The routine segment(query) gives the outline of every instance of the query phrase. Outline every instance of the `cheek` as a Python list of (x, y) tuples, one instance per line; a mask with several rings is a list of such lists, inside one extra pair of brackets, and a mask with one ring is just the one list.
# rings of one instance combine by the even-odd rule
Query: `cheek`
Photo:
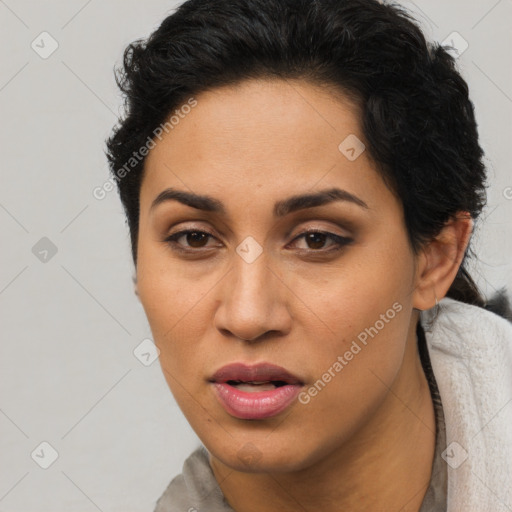
[[(184, 263), (171, 257), (170, 253), (161, 246), (153, 241), (140, 237), (139, 242), (139, 247), (137, 269), (137, 278), (139, 295), (154, 334), (162, 341), (172, 335), (172, 331), (181, 324), (190, 323), (190, 317), (198, 314), (199, 306), (208, 292), (215, 282), (214, 275), (200, 262), (192, 262)], [(192, 323), (192, 327), (199, 326), (199, 322)]]
[[(171, 267), (169, 259), (165, 262), (157, 251), (145, 247), (141, 244), (138, 255), (137, 276), (139, 298), (142, 304), (152, 332), (154, 341), (160, 351), (160, 362), (166, 370), (175, 374), (182, 368), (175, 362), (189, 355), (192, 350), (191, 344), (187, 342), (187, 338), (196, 338), (199, 334), (191, 331), (205, 325), (196, 317), (201, 309), (197, 307), (204, 292), (195, 281), (189, 281)], [(193, 316), (196, 321), (189, 321)]]
[[(315, 290), (308, 297), (308, 305), (321, 321), (311, 316), (312, 321), (307, 336), (310, 340), (316, 340), (315, 349), (308, 357), (316, 371), (315, 379), (329, 380), (329, 392), (324, 394), (325, 405), (330, 400), (342, 400), (348, 405), (363, 404), (371, 400), (371, 396), (379, 393), (383, 386), (378, 377), (387, 383), (392, 382), (402, 364), (410, 322), (413, 261), (406, 245), (398, 244), (366, 248), (345, 259), (345, 265), (333, 270), (331, 278), (313, 281), (313, 276), (302, 283), (302, 295), (309, 289)], [(329, 373), (335, 374), (336, 378), (329, 379)]]
[[(414, 269), (414, 262), (408, 247), (398, 236), (393, 243), (385, 244), (376, 240), (366, 245), (362, 245), (347, 253), (333, 266), (322, 268), (312, 268), (301, 275), (300, 279), (295, 279), (294, 292), (306, 302), (310, 309), (320, 321), (324, 332), (333, 334), (340, 340), (355, 337), (366, 328), (372, 326), (389, 310), (389, 316), (395, 317), (397, 306), (393, 309), (393, 304), (398, 303), (404, 311), (412, 300), (411, 293)], [(401, 323), (399, 319), (390, 323)]]
[(210, 421), (206, 409), (196, 408), (200, 394), (204, 392), (202, 380), (197, 380), (204, 366), (204, 361), (208, 354), (198, 346), (205, 337), (205, 331), (209, 324), (204, 312), (204, 303), (200, 300), (205, 288), (194, 282), (186, 282), (175, 273), (163, 268), (154, 267), (144, 272), (146, 262), (141, 261), (139, 293), (152, 333), (154, 341), (160, 352), (159, 361), (163, 375), (178, 405), (190, 422), (198, 422), (197, 417), (203, 417), (204, 421)]
[(391, 297), (400, 297), (392, 286), (387, 290), (376, 287), (375, 293), (366, 296), (361, 293), (352, 295), (352, 301), (342, 297), (337, 300), (343, 311), (331, 304), (330, 309), (323, 310), (327, 315), (330, 311), (329, 329), (307, 334), (308, 339), (315, 340), (313, 351), (311, 344), (305, 357), (311, 370), (311, 378), (304, 390), (301, 403), (297, 405), (305, 437), (318, 435), (318, 417), (322, 418), (323, 432), (333, 449), (339, 439), (349, 437), (361, 429), (367, 420), (383, 403), (403, 365), (410, 320), (409, 308), (399, 300), (393, 301)]
[(205, 332), (212, 323), (206, 311), (207, 301), (204, 296), (208, 288), (205, 284), (198, 281), (190, 282), (177, 279), (175, 275), (159, 273), (154, 275), (154, 279), (148, 276), (140, 282), (139, 294), (156, 343), (163, 355), (186, 357), (194, 354), (197, 350), (197, 345), (205, 336)]
[[(352, 395), (355, 390), (369, 391), (368, 384), (369, 380), (373, 381), (372, 372), (382, 376), (384, 382), (391, 382), (401, 367), (410, 323), (409, 306), (404, 303), (404, 296), (392, 286), (386, 288), (376, 286), (374, 292), (370, 294), (358, 289), (351, 294), (343, 295), (338, 294), (324, 295), (322, 299), (315, 303), (312, 308), (320, 311), (326, 320), (323, 324), (312, 319), (306, 336), (310, 341), (309, 353), (307, 357), (315, 371), (314, 379), (318, 379), (328, 372), (344, 376), (337, 379), (329, 379), (328, 374), (324, 380), (337, 380), (339, 387), (334, 385), (331, 390), (336, 394), (335, 388), (344, 395), (348, 389)], [(313, 351), (311, 346), (311, 340), (315, 340)]]

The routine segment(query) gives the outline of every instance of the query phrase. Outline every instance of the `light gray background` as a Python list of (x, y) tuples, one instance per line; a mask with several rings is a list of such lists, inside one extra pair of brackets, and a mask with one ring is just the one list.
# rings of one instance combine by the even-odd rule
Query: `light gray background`
[[(100, 0), (46, 1), (0, 0), (1, 67), (0, 72), (1, 159), (0, 224), (2, 231), (0, 278), (1, 333), (0, 440), (0, 512), (95, 511), (152, 511), (157, 498), (199, 441), (175, 404), (157, 362), (145, 367), (132, 352), (151, 333), (141, 306), (133, 292), (128, 233), (116, 190), (99, 202), (91, 193), (109, 177), (103, 146), (122, 105), (113, 78), (113, 65), (120, 63), (123, 48), (134, 39), (147, 36), (178, 3), (173, 1)], [(401, 2), (418, 16), (429, 38), (441, 41), (457, 30), (470, 45), (457, 61), (470, 87), (489, 168), (489, 206), (473, 241), (482, 261), (473, 272), (486, 293), (505, 284), (512, 290), (512, 180), (512, 72), (510, 64), (512, 0), (484, 0), (472, 1), (419, 0)], [(44, 60), (30, 46), (43, 30), (49, 32), (60, 47)], [(59, 251), (44, 263), (31, 250), (43, 237), (48, 237)], [(39, 445), (45, 440), (59, 453), (56, 461), (46, 470), (37, 465), (49, 460), (50, 450)]]

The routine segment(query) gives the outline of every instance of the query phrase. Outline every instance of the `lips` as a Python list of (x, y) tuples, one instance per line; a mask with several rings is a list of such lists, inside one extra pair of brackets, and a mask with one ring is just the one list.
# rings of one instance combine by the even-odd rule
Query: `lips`
[(262, 419), (275, 416), (285, 410), (294, 401), (303, 385), (300, 379), (281, 367), (268, 363), (262, 363), (250, 366), (240, 363), (235, 363), (223, 367), (216, 372), (210, 380), (217, 398), (228, 414), (241, 419)]
[(212, 382), (222, 383), (230, 381), (249, 382), (272, 382), (290, 384), (301, 384), (301, 381), (283, 368), (269, 363), (261, 363), (257, 365), (250, 366), (240, 363), (235, 363), (223, 367), (216, 372), (211, 379)]

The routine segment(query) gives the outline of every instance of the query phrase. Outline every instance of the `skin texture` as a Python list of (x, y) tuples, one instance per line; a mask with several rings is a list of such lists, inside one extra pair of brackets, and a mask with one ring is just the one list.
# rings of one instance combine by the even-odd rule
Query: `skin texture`
[[(408, 241), (401, 203), (383, 182), (366, 150), (352, 162), (337, 147), (351, 133), (364, 142), (356, 105), (340, 94), (301, 80), (252, 80), (198, 94), (197, 105), (149, 151), (140, 196), (140, 225), (138, 242), (137, 289), (160, 353), (160, 363), (169, 386), (184, 415), (211, 454), (210, 465), (230, 505), (239, 512), (315, 510), (332, 511), (419, 510), (431, 476), (435, 437), (433, 404), (417, 350), (415, 330), (419, 311), (431, 307), (445, 295), (454, 279), (471, 232), (472, 220), (463, 215), (448, 224), (438, 237), (415, 256)], [(244, 420), (231, 417), (218, 402), (208, 380), (220, 367), (232, 362), (256, 363), (266, 361), (282, 366), (310, 387), (348, 350), (354, 340), (398, 302), (401, 309), (307, 405), (296, 401), (277, 417), (261, 420)], [(366, 202), (368, 209), (343, 200), (295, 212), (280, 218), (273, 217), (274, 203), (294, 195), (314, 192), (338, 186)], [(168, 187), (214, 197), (225, 205), (227, 215), (201, 211), (171, 200), (150, 209), (152, 201)], [(235, 250), (250, 235), (264, 251), (249, 264)], [(183, 236), (175, 243), (189, 252), (173, 250), (166, 237), (183, 229), (196, 229), (214, 236), (200, 239)], [(353, 241), (334, 252), (337, 243), (327, 237), (309, 241), (302, 234), (311, 229), (348, 237)]]

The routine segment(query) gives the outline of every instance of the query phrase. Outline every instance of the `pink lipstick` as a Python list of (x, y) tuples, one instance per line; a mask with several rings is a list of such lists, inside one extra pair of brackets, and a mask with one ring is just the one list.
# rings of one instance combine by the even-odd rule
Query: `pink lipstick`
[(228, 414), (241, 419), (263, 419), (275, 416), (284, 411), (297, 397), (303, 384), (299, 379), (281, 367), (268, 363), (262, 363), (255, 365), (248, 365), (241, 363), (233, 363), (219, 369), (210, 380), (212, 384), (217, 398)]

